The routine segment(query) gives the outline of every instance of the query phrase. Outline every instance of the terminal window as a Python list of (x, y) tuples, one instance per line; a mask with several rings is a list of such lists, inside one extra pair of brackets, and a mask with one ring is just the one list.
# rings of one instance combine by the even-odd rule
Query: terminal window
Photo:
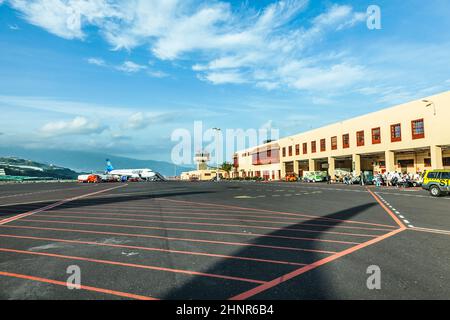
[(325, 139), (321, 139), (320, 142), (320, 146), (321, 152), (325, 152), (326, 150), (326, 141)]
[(398, 142), (402, 140), (401, 131), (401, 124), (394, 124), (396, 125), (391, 125), (391, 141), (394, 142)]
[(364, 132), (365, 131), (360, 131), (358, 132), (357, 133), (357, 144), (358, 148), (359, 146), (363, 146), (365, 145)]
[(349, 134), (344, 134), (343, 137), (343, 148), (348, 148), (350, 147)]
[(337, 137), (335, 136), (336, 137), (332, 137), (331, 140), (331, 146), (332, 150), (337, 150), (337, 146), (338, 148), (337, 143), (338, 145), (337, 141)]
[(412, 121), (412, 135), (413, 139), (421, 139), (425, 137), (424, 124), (424, 120), (422, 119), (418, 119), (420, 120), (416, 120)]
[(450, 167), (450, 157), (447, 157), (443, 158), (443, 165), (447, 167)]
[(380, 144), (381, 142), (381, 130), (379, 127), (377, 128), (372, 129), (372, 144)]

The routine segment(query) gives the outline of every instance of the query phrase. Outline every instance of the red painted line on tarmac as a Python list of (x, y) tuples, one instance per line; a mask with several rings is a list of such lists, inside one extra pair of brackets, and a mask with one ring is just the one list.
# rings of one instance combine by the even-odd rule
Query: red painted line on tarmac
[(126, 267), (136, 268), (159, 271), (184, 274), (196, 276), (200, 276), (214, 278), (238, 281), (242, 282), (257, 283), (262, 284), (266, 282), (264, 281), (244, 278), (222, 275), (214, 274), (185, 270), (168, 268), (137, 264), (127, 263), (115, 261), (107, 260), (103, 260), (83, 257), (62, 255), (56, 254), (47, 253), (39, 252), (34, 252), (19, 250), (4, 248), (0, 248), (0, 252), (18, 253), (19, 254), (42, 256), (64, 259), (90, 262), (102, 264), (112, 265)]
[(406, 227), (402, 222), (387, 206), (380, 200), (378, 196), (369, 189), (367, 189), (368, 191), (371, 195), (380, 205), (392, 218), (399, 226), (400, 228), (405, 229), (406, 229)]
[(225, 205), (205, 203), (194, 202), (181, 200), (177, 200), (164, 198), (159, 198), (159, 200), (163, 200), (173, 202), (189, 203), (193, 204), (204, 205), (214, 206), (228, 208), (233, 208), (246, 211), (260, 212), (265, 213), (270, 213), (282, 215), (296, 216), (327, 220), (334, 221), (349, 223), (361, 224), (377, 226), (391, 228), (396, 228), (396, 227), (389, 225), (373, 223), (359, 221), (353, 220), (345, 220), (339, 219), (329, 218), (318, 216), (299, 214), (286, 212), (282, 212), (262, 209), (250, 208)]
[(376, 238), (340, 252), (328, 257), (293, 271), (266, 283), (230, 298), (230, 300), (244, 300), (254, 296), (267, 290), (277, 286), (283, 283), (307, 272), (343, 257), (350, 254), (388, 238), (393, 236), (405, 230), (405, 229), (400, 228), (384, 235), (382, 235)]
[(42, 214), (38, 217), (52, 217), (61, 218), (82, 219), (103, 220), (101, 221), (108, 220), (126, 221), (135, 222), (143, 222), (156, 223), (173, 224), (192, 225), (209, 226), (230, 227), (234, 227), (247, 228), (268, 230), (297, 232), (308, 233), (334, 234), (339, 235), (361, 237), (375, 237), (378, 235), (365, 234), (349, 233), (330, 231), (313, 230), (309, 229), (293, 228), (281, 228), (261, 226), (246, 225), (226, 224), (203, 223), (195, 222), (182, 222), (162, 220), (138, 219), (112, 218), (89, 217), (64, 215)]
[[(282, 236), (262, 234), (251, 233), (227, 232), (207, 230), (193, 229), (171, 228), (153, 227), (147, 226), (125, 225), (115, 224), (93, 223), (70, 221), (41, 220), (35, 219), (30, 220), (26, 219), (25, 221), (30, 222), (45, 223), (68, 224), (90, 225), (97, 226), (103, 226), (124, 228), (143, 229), (153, 230), (174, 231), (200, 233), (216, 234), (235, 235), (257, 237), (277, 238), (282, 239), (308, 241), (320, 241), (323, 239), (308, 238), (296, 237)], [(334, 240), (328, 240), (328, 242), (343, 243), (342, 241)]]
[[(222, 214), (200, 214), (188, 212), (148, 212), (151, 213), (159, 213), (158, 215), (152, 214), (127, 214), (112, 212), (94, 212), (90, 210), (86, 211), (73, 211), (53, 210), (51, 211), (47, 211), (46, 214), (75, 214), (98, 215), (107, 215), (129, 217), (159, 217), (164, 216), (164, 218), (179, 219), (200, 220), (223, 221), (231, 221), (248, 222), (265, 223), (281, 225), (285, 225), (290, 223), (290, 221), (282, 222), (278, 222), (281, 220), (273, 221), (266, 220), (242, 219), (240, 217), (232, 218), (210, 218), (209, 215), (230, 217), (230, 215)], [(383, 228), (347, 226), (324, 224), (319, 224), (305, 223), (301, 222), (304, 226), (322, 227), (343, 228), (348, 229), (382, 231), (389, 231), (391, 229)], [(299, 222), (299, 220), (311, 220), (306, 218), (280, 218), (283, 219), (290, 219), (293, 221)], [(251, 217), (262, 218), (261, 216), (243, 215), (243, 217)], [(191, 215), (196, 215), (205, 216), (209, 218), (192, 217)]]
[(94, 195), (106, 192), (127, 186), (128, 185), (122, 185), (118, 186), (102, 190), (96, 192), (90, 193), (75, 197), (63, 200), (53, 204), (28, 212), (15, 216), (6, 219), (0, 220), (0, 225), (2, 225), (21, 219), (35, 214), (44, 211), (57, 207), (69, 202), (77, 200)]
[(248, 257), (234, 256), (207, 253), (187, 251), (173, 250), (157, 248), (137, 246), (124, 245), (116, 244), (111, 244), (101, 243), (93, 241), (87, 241), (71, 240), (56, 238), (35, 237), (27, 236), (16, 235), (0, 234), (0, 237), (5, 238), (27, 239), (32, 240), (37, 240), (67, 243), (83, 244), (119, 248), (136, 249), (140, 250), (170, 253), (189, 255), (194, 255), (212, 257), (216, 257), (226, 259), (231, 259), (249, 261), (268, 263), (275, 264), (292, 265), (303, 266), (307, 264), (301, 263), (290, 262), (279, 260), (275, 260), (252, 258)]
[(315, 252), (328, 254), (332, 254), (337, 252), (329, 251), (320, 251), (309, 249), (280, 246), (265, 245), (246, 243), (233, 242), (210, 240), (195, 239), (170, 237), (158, 236), (142, 234), (135, 234), (112, 232), (94, 231), (77, 229), (61, 228), (53, 228), (39, 227), (23, 226), (3, 225), (5, 226), (0, 226), (0, 228), (16, 228), (21, 229), (40, 230), (53, 231), (70, 232), (103, 235), (110, 235), (132, 237), (144, 238), (159, 239), (173, 241), (201, 243), (224, 245), (235, 246), (250, 247), (254, 247), (268, 249), (285, 250), (289, 251), (308, 252)]
[[(139, 295), (123, 292), (106, 289), (91, 286), (81, 285), (80, 290), (92, 291), (126, 298), (141, 300), (160, 300), (155, 298)], [(0, 276), (16, 278), (27, 280), (35, 281), (45, 283), (67, 287), (67, 283), (55, 280), (27, 275), (0, 271)]]

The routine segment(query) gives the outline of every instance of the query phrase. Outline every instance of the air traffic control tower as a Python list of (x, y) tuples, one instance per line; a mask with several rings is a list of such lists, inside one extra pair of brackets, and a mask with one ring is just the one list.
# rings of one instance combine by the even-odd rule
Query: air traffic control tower
[(210, 154), (206, 152), (200, 152), (195, 155), (194, 160), (197, 164), (197, 170), (200, 171), (204, 170), (208, 170), (208, 164), (207, 164), (210, 160)]

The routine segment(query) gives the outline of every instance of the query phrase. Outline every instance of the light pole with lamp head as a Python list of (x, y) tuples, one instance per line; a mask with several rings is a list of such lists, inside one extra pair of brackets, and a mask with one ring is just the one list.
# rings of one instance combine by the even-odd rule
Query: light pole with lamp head
[(217, 167), (216, 176), (216, 181), (219, 182), (220, 180), (220, 176), (219, 159), (219, 152), (220, 146), (219, 139), (219, 135), (221, 131), (221, 129), (219, 128), (213, 128), (213, 129), (216, 133), (216, 163)]
[(422, 100), (422, 102), (427, 104), (426, 106), (427, 108), (433, 106), (434, 114), (435, 117), (437, 114), (436, 105), (433, 101), (427, 100)]

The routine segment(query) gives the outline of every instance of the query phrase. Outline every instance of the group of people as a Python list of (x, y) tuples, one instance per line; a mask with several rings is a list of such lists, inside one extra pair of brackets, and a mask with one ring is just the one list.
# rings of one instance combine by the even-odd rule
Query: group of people
[(354, 176), (354, 175), (350, 173), (345, 175), (340, 179), (342, 179), (342, 183), (349, 185), (357, 183), (360, 183), (360, 179), (359, 176)]
[(402, 173), (396, 171), (392, 172), (387, 172), (382, 174), (378, 174), (374, 176), (374, 183), (376, 186), (380, 186), (384, 185), (389, 186), (410, 186), (419, 185), (423, 182), (422, 175), (417, 172), (415, 174), (411, 173)]
[(414, 174), (412, 173), (403, 173), (395, 171), (394, 172), (378, 173), (373, 176), (356, 175), (349, 173), (339, 178), (337, 177), (336, 181), (339, 181), (345, 184), (351, 185), (352, 184), (361, 184), (361, 177), (363, 177), (364, 184), (370, 184), (372, 183), (378, 187), (383, 186), (394, 186), (398, 187), (402, 186), (404, 187), (419, 186), (423, 181), (422, 175), (418, 172)]

